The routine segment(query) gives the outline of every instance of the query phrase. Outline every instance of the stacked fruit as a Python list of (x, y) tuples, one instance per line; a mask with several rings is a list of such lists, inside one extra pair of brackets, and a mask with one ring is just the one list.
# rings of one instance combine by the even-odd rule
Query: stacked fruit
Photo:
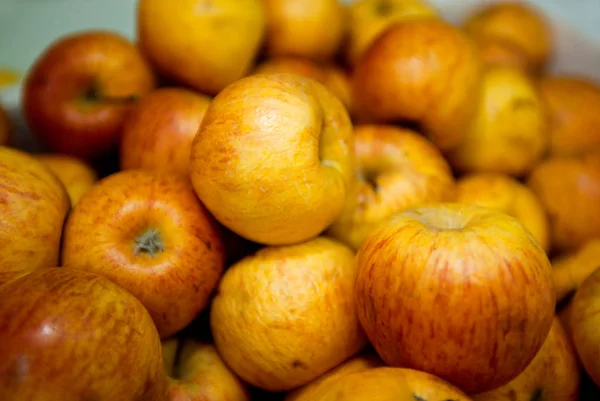
[(600, 385), (600, 167), (600, 87), (584, 77), (551, 75), (546, 72), (555, 47), (551, 27), (539, 10), (523, 4), (501, 2), (473, 12), (460, 27), (445, 20), (437, 9), (423, 0), (361, 0), (345, 6), (335, 0), (139, 0), (135, 44), (111, 31), (85, 31), (60, 38), (41, 54), (25, 77), (22, 107), (27, 124), (44, 147), (44, 153), (25, 152), (10, 143), (10, 121), (0, 113), (0, 345), (0, 401), (118, 401), (373, 400), (541, 400), (567, 401), (579, 398), (582, 371)]

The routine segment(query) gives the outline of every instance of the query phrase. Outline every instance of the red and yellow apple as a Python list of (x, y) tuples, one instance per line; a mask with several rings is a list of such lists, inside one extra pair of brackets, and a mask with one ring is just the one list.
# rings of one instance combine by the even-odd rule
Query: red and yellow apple
[(0, 146), (8, 145), (11, 141), (12, 137), (12, 124), (7, 113), (4, 108), (0, 104)]
[(98, 175), (92, 167), (83, 160), (75, 157), (62, 154), (57, 154), (46, 153), (35, 155), (37, 159), (41, 161), (44, 165), (54, 173), (67, 190), (72, 206), (75, 206), (79, 200), (98, 180)]
[(483, 61), (486, 66), (500, 66), (518, 68), (529, 73), (528, 59), (525, 53), (520, 47), (509, 40), (501, 37), (483, 36), (474, 36), (472, 38), (477, 47)]
[(557, 299), (559, 301), (566, 297), (577, 289), (588, 276), (600, 267), (600, 238), (594, 238), (587, 241), (579, 248), (572, 252), (561, 254), (552, 260), (553, 273)]

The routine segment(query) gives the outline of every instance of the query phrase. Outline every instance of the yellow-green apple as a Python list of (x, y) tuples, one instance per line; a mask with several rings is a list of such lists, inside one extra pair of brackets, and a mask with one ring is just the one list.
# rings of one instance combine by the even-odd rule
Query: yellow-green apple
[(152, 320), (147, 311), (135, 297), (103, 276), (88, 271), (52, 267), (37, 270), (0, 287), (0, 400), (69, 401), (96, 400), (141, 401), (165, 401), (166, 383), (164, 374), (160, 339)]
[(410, 130), (387, 125), (357, 125), (354, 130), (355, 150), (357, 162), (357, 174), (358, 178), (339, 218), (328, 228), (327, 233), (347, 244), (354, 249), (358, 249), (371, 230), (392, 214), (413, 207), (431, 203), (454, 200), (455, 192), (455, 182), (450, 167), (440, 152), (429, 140)]
[(227, 365), (245, 381), (259, 388), (270, 391), (287, 391), (309, 383), (357, 353), (366, 345), (365, 336), (359, 325), (354, 306), (354, 283), (356, 266), (353, 252), (341, 243), (327, 237), (317, 237), (301, 244), (267, 247), (243, 259), (226, 270), (218, 287), (211, 306), (210, 323), (216, 348)]
[(497, 173), (473, 173), (461, 177), (457, 182), (456, 202), (475, 204), (509, 214), (522, 222), (525, 226), (539, 242), (544, 250), (549, 251), (550, 245), (550, 230), (548, 218), (542, 203), (529, 187), (512, 177)]
[(533, 360), (521, 374), (507, 384), (490, 391), (471, 396), (475, 401), (577, 401), (579, 396), (580, 372), (574, 349), (558, 317), (555, 317), (550, 331), (542, 347)]
[(85, 161), (76, 157), (63, 154), (44, 153), (34, 155), (39, 160), (49, 169), (53, 172), (62, 183), (66, 189), (73, 207), (78, 201), (98, 180), (98, 175), (94, 169)]
[(509, 40), (501, 37), (483, 36), (473, 36), (472, 38), (477, 47), (478, 50), (483, 61), (486, 66), (504, 66), (523, 69), (523, 71), (530, 72), (528, 69), (528, 59), (525, 53), (520, 47)]
[(502, 173), (520, 177), (528, 173), (544, 156), (548, 143), (547, 131), (548, 127), (546, 112), (544, 104), (532, 78), (520, 69), (512, 67), (496, 66), (487, 68), (483, 76), (482, 92), (473, 119), (460, 142), (448, 155), (448, 159), (455, 170), (459, 172), (491, 172)]
[(427, 0), (358, 0), (351, 3), (348, 10), (348, 40), (346, 46), (346, 59), (350, 65), (355, 65), (358, 60), (382, 32), (395, 23), (420, 18), (437, 18), (440, 16), (437, 8)]
[(478, 101), (482, 67), (482, 62), (472, 41), (459, 29), (439, 19), (428, 18), (397, 22), (388, 27), (372, 44), (357, 63), (353, 75), (354, 111), (358, 122), (369, 123), (409, 122), (418, 124), (440, 149), (447, 151), (459, 143)]
[(155, 84), (153, 72), (134, 44), (116, 32), (95, 30), (68, 34), (51, 43), (36, 60), (26, 76), (23, 89), (23, 111), (27, 124), (40, 140), (50, 151), (86, 158), (93, 158), (117, 147), (125, 118), (136, 100), (152, 90)]
[(555, 296), (550, 263), (541, 245), (518, 220), (504, 213), (475, 205), (456, 203), (445, 203), (407, 210), (389, 218), (368, 236), (357, 254), (356, 305), (361, 324), (374, 347), (387, 365), (417, 369), (439, 376), (468, 393), (477, 393), (491, 390), (507, 383), (519, 375), (537, 354), (550, 330), (554, 314)]
[(32, 155), (14, 148), (0, 146), (0, 217), (0, 285), (18, 276), (39, 268), (56, 266), (59, 262), (60, 243), (64, 221), (70, 209), (69, 197), (64, 187), (56, 176), (45, 166)]
[(580, 156), (566, 156), (549, 158), (536, 166), (527, 179), (527, 184), (542, 202), (550, 220), (552, 247), (558, 251), (563, 251), (575, 249), (591, 238), (600, 237), (600, 174), (600, 149)]
[(351, 184), (354, 179), (354, 148), (352, 126), (347, 112), (342, 103), (321, 84), (316, 81), (293, 74), (255, 74), (237, 81), (218, 94), (209, 106), (200, 129), (192, 144), (190, 165), (192, 183), (200, 199), (221, 224), (249, 240), (270, 245), (282, 245), (305, 241), (319, 234), (337, 218), (343, 207)]
[(67, 268), (79, 268), (103, 274), (136, 296), (149, 311), (162, 338), (168, 337), (187, 326), (206, 306), (210, 296), (224, 268), (224, 248), (217, 225), (196, 196), (188, 179), (175, 173), (157, 170), (127, 170), (110, 175), (99, 182), (83, 196), (69, 217), (65, 226), (62, 250), (62, 264)]
[(180, 0), (172, 4), (163, 0), (139, 0), (137, 11), (137, 33), (139, 46), (158, 71), (165, 77), (210, 95), (215, 95), (227, 85), (243, 77), (250, 71), (262, 43), (266, 27), (265, 11), (261, 0), (213, 0), (209, 1), (187, 0)]
[(549, 151), (550, 155), (574, 155), (583, 153), (595, 148), (600, 148), (600, 133), (597, 128), (600, 124), (600, 114), (596, 112), (600, 107), (600, 86), (588, 78), (576, 76), (562, 75), (540, 77), (539, 84), (540, 92), (546, 104), (550, 122), (549, 132), (550, 142)]
[(330, 60), (340, 48), (346, 29), (343, 7), (339, 0), (262, 0), (265, 6), (267, 18), (266, 51), (270, 56), (294, 56), (303, 57), (319, 61)]
[(12, 124), (7, 113), (4, 108), (0, 104), (0, 146), (8, 145), (11, 141), (12, 137)]
[(571, 252), (561, 254), (552, 260), (552, 264), (557, 301), (562, 300), (575, 291), (588, 276), (600, 267), (600, 238), (593, 238), (583, 243), (581, 247)]
[(474, 37), (479, 36), (498, 38), (512, 43), (522, 51), (527, 58), (528, 70), (536, 72), (542, 70), (554, 53), (554, 40), (550, 23), (540, 8), (518, 1), (509, 0), (491, 3), (475, 11), (467, 17), (464, 26), (466, 31)]
[(132, 111), (125, 122), (120, 147), (120, 169), (157, 168), (169, 170), (188, 175), (191, 143), (198, 130), (211, 99), (207, 96), (183, 88), (171, 87), (164, 87), (156, 90), (147, 95)]

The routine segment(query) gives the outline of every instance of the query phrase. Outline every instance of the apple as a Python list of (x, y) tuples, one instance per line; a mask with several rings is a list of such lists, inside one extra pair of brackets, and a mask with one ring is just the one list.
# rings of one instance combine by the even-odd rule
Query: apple
[(21, 78), (21, 74), (15, 70), (7, 68), (1, 67), (0, 68), (0, 88), (11, 86), (18, 82)]
[(163, 0), (139, 0), (137, 8), (137, 34), (139, 46), (158, 71), (167, 78), (212, 96), (234, 81), (243, 77), (250, 71), (259, 51), (266, 30), (265, 11), (261, 0), (214, 0), (210, 1), (182, 0), (172, 4)]
[(346, 30), (343, 5), (337, 0), (263, 0), (267, 16), (266, 53), (272, 57), (281, 56), (292, 56), (303, 57), (318, 61), (324, 61), (332, 59), (340, 47)]
[(18, 276), (39, 268), (52, 267), (58, 265), (61, 238), (63, 225), (71, 206), (67, 192), (59, 180), (52, 172), (33, 156), (18, 149), (0, 146), (0, 227), (0, 286)]
[(475, 205), (456, 203), (446, 203), (416, 208), (399, 213), (385, 221), (367, 237), (357, 255), (356, 302), (360, 322), (372, 344), (386, 364), (421, 370), (440, 377), (468, 393), (477, 393), (491, 390), (507, 383), (519, 375), (537, 354), (550, 330), (554, 314), (555, 298), (550, 262), (541, 246), (518, 220), (504, 213)]
[(190, 165), (192, 183), (200, 199), (218, 221), (239, 235), (252, 241), (269, 245), (282, 245), (302, 242), (314, 237), (320, 233), (336, 219), (341, 212), (354, 176), (354, 145), (351, 121), (342, 103), (319, 82), (294, 74), (256, 74), (236, 81), (217, 95), (207, 110), (201, 127), (192, 144)]
[(353, 2), (349, 5), (348, 16), (349, 20), (348, 27), (349, 31), (346, 49), (346, 59), (350, 65), (355, 65), (360, 58), (376, 39), (383, 32), (392, 25), (398, 22), (415, 19), (424, 18), (440, 18), (439, 11), (427, 0), (358, 0)]
[(368, 234), (382, 221), (394, 213), (419, 205), (453, 200), (455, 195), (455, 182), (450, 167), (440, 152), (429, 140), (410, 130), (387, 125), (357, 125), (354, 130), (355, 148), (358, 180), (339, 218), (328, 228), (327, 233), (345, 243), (354, 249), (358, 249)]
[(550, 230), (548, 218), (542, 203), (529, 187), (512, 177), (497, 173), (473, 173), (461, 177), (457, 182), (456, 202), (474, 204), (509, 214), (521, 221), (524, 225), (538, 241), (544, 250), (549, 251), (550, 247)]
[(94, 169), (85, 161), (75, 157), (62, 154), (42, 153), (34, 156), (45, 165), (59, 179), (66, 189), (70, 199), (72, 206), (75, 206), (83, 194), (85, 194), (98, 180), (98, 175)]
[(600, 267), (600, 238), (593, 238), (583, 243), (583, 245), (574, 251), (562, 254), (552, 260), (553, 273), (557, 299), (559, 301), (565, 298), (576, 290), (588, 276)]
[(353, 113), (353, 95), (351, 79), (351, 74), (335, 64), (329, 64), (323, 67), (325, 75), (323, 83), (330, 91), (330, 92), (338, 97), (342, 102), (352, 117)]
[(538, 72), (543, 69), (554, 53), (554, 39), (550, 22), (539, 8), (523, 2), (510, 0), (491, 3), (478, 9), (466, 18), (464, 25), (465, 30), (472, 36), (481, 36), (497, 38), (510, 42), (521, 49), (527, 58), (528, 69), (533, 72)]
[(161, 338), (167, 338), (187, 326), (207, 305), (212, 291), (220, 277), (224, 267), (224, 246), (215, 222), (197, 198), (188, 179), (175, 173), (156, 170), (127, 170), (110, 175), (99, 182), (83, 196), (69, 217), (65, 226), (62, 250), (62, 262), (65, 268), (78, 268), (102, 274), (115, 282), (136, 296), (148, 310), (156, 325)]
[(550, 120), (550, 155), (577, 155), (595, 148), (600, 148), (600, 133), (597, 128), (600, 124), (600, 116), (595, 111), (600, 109), (600, 86), (587, 78), (567, 75), (543, 76), (539, 82), (540, 92), (546, 104)]
[(163, 87), (152, 92), (142, 99), (125, 121), (120, 148), (120, 166), (122, 170), (144, 168), (157, 168), (170, 170), (185, 175), (189, 175), (189, 163), (191, 143), (198, 130), (211, 99), (207, 96), (183, 88), (171, 87)]
[(484, 74), (482, 93), (473, 120), (458, 145), (448, 153), (447, 157), (454, 169), (459, 172), (495, 172), (521, 177), (527, 174), (543, 157), (548, 145), (547, 132), (548, 126), (544, 104), (532, 78), (518, 68), (497, 66), (488, 68)]
[(529, 73), (528, 58), (525, 52), (517, 45), (513, 42), (502, 37), (486, 36), (474, 36), (472, 38), (477, 47), (484, 64), (488, 66), (501, 66), (517, 68)]
[(4, 108), (0, 104), (0, 146), (4, 146), (8, 145), (11, 141), (12, 137), (12, 124), (8, 115)]
[(356, 65), (353, 76), (354, 111), (358, 122), (365, 123), (382, 123), (407, 122), (417, 124), (441, 150), (447, 151), (457, 145), (465, 130), (477, 103), (479, 92), (482, 62), (472, 41), (459, 29), (439, 19), (428, 18), (398, 22), (390, 26), (376, 39)]
[(555, 317), (550, 331), (542, 347), (535, 357), (523, 372), (507, 384), (491, 391), (471, 396), (474, 401), (489, 401), (520, 400), (526, 401), (537, 400), (575, 401), (579, 399), (580, 372), (574, 349), (557, 316)]
[(564, 251), (576, 249), (589, 239), (600, 236), (600, 183), (600, 149), (580, 156), (574, 156), (552, 157), (537, 165), (528, 177), (526, 182), (541, 201), (550, 219), (551, 234), (553, 250)]
[(245, 381), (254, 386), (269, 391), (287, 391), (309, 383), (357, 353), (366, 345), (364, 334), (360, 327), (354, 307), (354, 282), (356, 267), (353, 252), (341, 243), (327, 237), (318, 237), (300, 244), (266, 247), (243, 259), (226, 270), (218, 287), (210, 310), (210, 323), (216, 348), (227, 365)]
[(129, 293), (104, 277), (88, 271), (52, 267), (39, 269), (0, 287), (0, 400), (44, 400), (79, 401), (84, 400), (163, 401), (166, 394), (160, 338), (150, 316), (141, 303)]
[(116, 32), (91, 30), (69, 34), (59, 38), (49, 45), (36, 60), (26, 75), (23, 90), (23, 113), (28, 126), (46, 147), (52, 152), (66, 154), (86, 159), (94, 158), (104, 154), (118, 145), (124, 120), (135, 102), (153, 89), (155, 82), (153, 72), (134, 44)]

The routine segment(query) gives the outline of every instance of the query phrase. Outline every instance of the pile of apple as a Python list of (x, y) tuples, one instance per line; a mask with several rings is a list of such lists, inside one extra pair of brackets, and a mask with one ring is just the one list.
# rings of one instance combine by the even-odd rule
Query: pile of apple
[[(600, 385), (600, 87), (588, 78), (546, 73), (555, 51), (551, 25), (540, 11), (525, 4), (501, 2), (472, 11), (461, 26), (447, 22), (437, 9), (423, 0), (361, 0), (345, 6), (336, 0), (139, 0), (136, 43), (110, 31), (77, 32), (53, 41), (28, 71), (23, 86), (22, 111), (29, 128), (45, 149), (39, 154), (12, 146), (9, 117), (0, 115), (0, 401), (237, 401), (275, 399), (290, 401), (416, 401), (475, 400), (572, 401), (579, 400), (582, 376)], [(119, 169), (99, 174), (98, 163), (117, 151)]]

